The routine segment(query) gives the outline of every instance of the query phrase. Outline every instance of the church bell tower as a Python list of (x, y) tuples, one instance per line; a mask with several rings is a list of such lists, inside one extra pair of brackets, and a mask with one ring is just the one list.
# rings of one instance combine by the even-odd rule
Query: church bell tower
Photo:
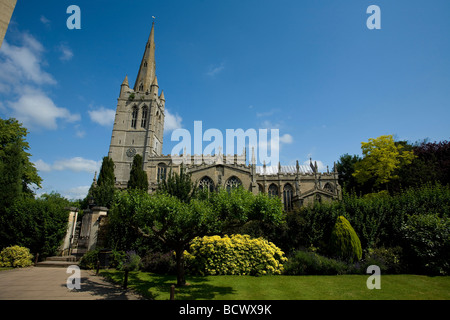
[(159, 87), (156, 75), (154, 28), (154, 22), (153, 22), (149, 38), (146, 44), (143, 56), (133, 89), (129, 87), (128, 77), (126, 76), (121, 86), (116, 112), (108, 156), (114, 161), (115, 167), (116, 187), (121, 188), (126, 188), (129, 179), (131, 166), (135, 155), (140, 154), (143, 158), (144, 171), (150, 157), (160, 156), (162, 152), (163, 140), (165, 100), (163, 90), (159, 95)]

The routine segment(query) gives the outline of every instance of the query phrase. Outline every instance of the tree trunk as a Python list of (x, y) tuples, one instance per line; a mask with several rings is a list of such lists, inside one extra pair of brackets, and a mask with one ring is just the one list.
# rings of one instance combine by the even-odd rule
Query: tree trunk
[(185, 276), (184, 263), (184, 246), (181, 246), (174, 251), (176, 251), (176, 255), (177, 275), (177, 285), (178, 287), (187, 285), (186, 284)]

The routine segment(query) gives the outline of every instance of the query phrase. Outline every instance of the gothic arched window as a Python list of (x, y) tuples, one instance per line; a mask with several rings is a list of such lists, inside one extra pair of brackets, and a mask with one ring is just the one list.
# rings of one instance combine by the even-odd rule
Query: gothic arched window
[(233, 189), (237, 188), (242, 185), (241, 180), (234, 176), (230, 178), (226, 181), (226, 182), (225, 186), (227, 191), (229, 192)]
[(275, 184), (271, 184), (268, 189), (268, 192), (269, 196), (273, 197), (278, 196), (278, 188)]
[(206, 176), (199, 181), (199, 189), (210, 192), (213, 192), (214, 190), (214, 183), (212, 179), (210, 177)]
[(146, 128), (148, 112), (148, 109), (145, 105), (142, 109), (142, 113), (141, 126), (142, 128)]
[(264, 193), (264, 189), (263, 185), (258, 183), (258, 189), (259, 193)]
[(131, 126), (132, 128), (136, 128), (137, 123), (138, 111), (137, 107), (133, 107), (132, 111), (132, 115)]
[(157, 176), (157, 180), (160, 181), (165, 180), (167, 175), (167, 166), (163, 163), (159, 163), (161, 164), (158, 164)]
[(333, 193), (333, 187), (330, 183), (326, 183), (323, 189), (326, 191)]
[(285, 212), (286, 211), (292, 210), (293, 206), (292, 202), (293, 194), (293, 187), (290, 185), (292, 184), (287, 184), (284, 186), (283, 195), (283, 199)]

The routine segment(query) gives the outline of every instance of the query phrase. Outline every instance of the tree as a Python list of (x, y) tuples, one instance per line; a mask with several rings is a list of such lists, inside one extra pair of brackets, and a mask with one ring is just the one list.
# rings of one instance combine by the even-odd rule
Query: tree
[(142, 190), (147, 191), (149, 186), (148, 181), (147, 173), (142, 169), (143, 167), (143, 160), (141, 155), (137, 154), (136, 154), (133, 159), (132, 167), (130, 173), (130, 179), (129, 179), (127, 187), (130, 189), (138, 189)]
[(404, 145), (400, 143), (395, 143), (392, 135), (385, 135), (374, 139), (370, 138), (368, 142), (362, 142), (361, 147), (363, 155), (363, 159), (355, 164), (355, 171), (352, 175), (357, 179), (358, 183), (362, 184), (374, 178), (374, 186), (379, 188), (385, 186), (390, 181), (399, 177), (395, 172), (400, 167), (410, 164), (415, 157), (412, 151), (406, 151)]
[(184, 266), (184, 252), (191, 240), (198, 236), (203, 236), (215, 231), (216, 233), (219, 220), (216, 212), (207, 203), (193, 198), (189, 203), (184, 202), (176, 197), (165, 193), (161, 193), (150, 195), (146, 192), (134, 189), (119, 193), (112, 209), (112, 215), (120, 214), (128, 216), (127, 222), (131, 228), (135, 229), (142, 237), (147, 238), (155, 237), (171, 248), (175, 249), (177, 264), (177, 286), (183, 286), (186, 284)]
[(336, 221), (336, 223), (332, 231), (330, 239), (330, 251), (339, 258), (352, 263), (360, 260), (362, 256), (362, 252), (361, 243), (356, 233), (347, 219), (343, 216), (339, 216)]
[(40, 253), (41, 257), (57, 254), (60, 245), (66, 234), (69, 213), (65, 208), (69, 206), (71, 202), (56, 193), (42, 195), (38, 198), (30, 197), (23, 197), (15, 201), (8, 209), (5, 215), (0, 216), (0, 247), (5, 247), (16, 244), (30, 249), (32, 253)]
[(355, 171), (355, 164), (362, 159), (357, 155), (352, 156), (348, 154), (343, 154), (340, 158), (336, 164), (336, 168), (338, 175), (339, 183), (346, 192), (349, 193), (353, 191), (358, 192), (358, 184), (356, 178), (352, 175)]
[(191, 180), (191, 174), (187, 173), (183, 165), (181, 165), (179, 174), (175, 172), (170, 171), (167, 179), (164, 179), (159, 182), (158, 192), (165, 193), (176, 197), (185, 203), (189, 203), (191, 199), (195, 198), (198, 193), (198, 188), (196, 183)]
[[(177, 284), (181, 286), (185, 285), (184, 258), (184, 251), (195, 237), (199, 237), (221, 233), (232, 224), (236, 226), (253, 219), (276, 224), (283, 220), (283, 210), (279, 199), (275, 200), (263, 195), (255, 197), (250, 191), (240, 190), (229, 193), (224, 190), (216, 196), (212, 193), (211, 197), (204, 200), (191, 197), (189, 202), (184, 201), (176, 196), (165, 192), (161, 192), (151, 195), (141, 190), (134, 189), (118, 193), (110, 213), (110, 226), (116, 236), (127, 241), (132, 240), (137, 234), (144, 238), (157, 238), (166, 246), (175, 251), (177, 262)], [(183, 194), (190, 195), (191, 191)], [(177, 189), (174, 183), (173, 190)]]
[(110, 207), (113, 201), (115, 189), (114, 163), (112, 159), (108, 157), (104, 157), (102, 163), (96, 187), (94, 187), (90, 195), (88, 192), (88, 197), (92, 195), (94, 199), (96, 205)]
[(8, 206), (18, 197), (22, 195), (34, 195), (31, 187), (33, 184), (40, 188), (42, 180), (39, 176), (37, 170), (34, 165), (28, 158), (32, 155), (27, 152), (30, 148), (26, 138), (28, 132), (26, 128), (15, 119), (4, 120), (0, 118), (0, 201), (3, 208)]

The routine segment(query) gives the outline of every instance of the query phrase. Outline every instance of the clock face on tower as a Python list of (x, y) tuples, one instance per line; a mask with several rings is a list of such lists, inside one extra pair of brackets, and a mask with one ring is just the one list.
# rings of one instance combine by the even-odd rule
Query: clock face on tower
[(135, 156), (136, 154), (136, 149), (132, 148), (129, 148), (126, 152), (127, 156), (131, 158)]

